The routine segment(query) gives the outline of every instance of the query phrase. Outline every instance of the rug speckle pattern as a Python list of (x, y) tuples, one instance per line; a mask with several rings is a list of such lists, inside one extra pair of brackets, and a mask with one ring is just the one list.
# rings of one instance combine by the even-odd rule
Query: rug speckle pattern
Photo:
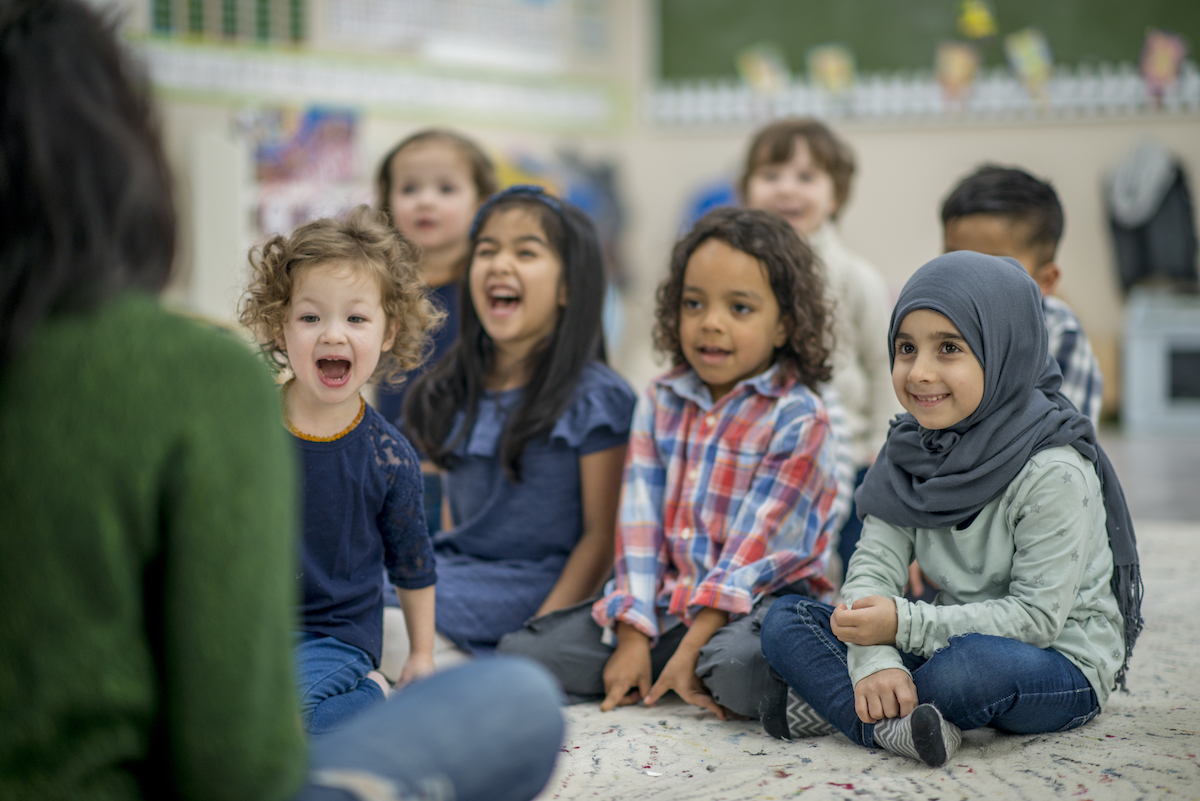
[(1130, 666), (1129, 693), (1114, 693), (1104, 713), (1085, 726), (1066, 733), (1023, 736), (1002, 734), (989, 729), (965, 732), (962, 747), (948, 766), (937, 770), (885, 752), (857, 747), (842, 735), (786, 743), (767, 736), (756, 722), (721, 722), (711, 713), (684, 704), (672, 695), (656, 707), (634, 706), (603, 714), (595, 703), (566, 708), (567, 736), (554, 774), (539, 799), (660, 799), (708, 801), (763, 799), (885, 799), (889, 801), (1011, 798), (1038, 801), (1045, 799), (1200, 799), (1200, 524), (1145, 522), (1137, 526), (1145, 589), (1143, 613), (1147, 623)]

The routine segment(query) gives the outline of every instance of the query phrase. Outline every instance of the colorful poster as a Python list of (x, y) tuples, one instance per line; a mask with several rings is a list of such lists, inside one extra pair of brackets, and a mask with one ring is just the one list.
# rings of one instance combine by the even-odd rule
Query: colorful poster
[(256, 178), (261, 182), (306, 180), (332, 182), (353, 181), (358, 175), (356, 149), (358, 116), (354, 110), (313, 107), (303, 110), (285, 108), (265, 109), (253, 115), (250, 133), (255, 143)]
[(997, 28), (992, 10), (985, 0), (962, 0), (958, 22), (958, 28), (961, 34), (969, 39), (980, 39), (994, 36), (997, 32)]
[(790, 83), (791, 75), (785, 56), (781, 48), (776, 44), (764, 42), (753, 45), (740, 51), (736, 58), (738, 72), (747, 85), (757, 93), (771, 95), (778, 93)]
[(942, 88), (944, 97), (950, 101), (961, 101), (969, 95), (978, 73), (980, 64), (980, 56), (976, 47), (969, 43), (954, 41), (939, 42), (936, 52), (936, 63), (935, 70), (938, 81)]
[(1030, 27), (1005, 36), (1004, 44), (1005, 52), (1011, 68), (1016, 75), (1024, 84), (1031, 95), (1036, 98), (1043, 98), (1045, 94), (1045, 86), (1052, 74), (1053, 61), (1048, 41), (1040, 29)]
[(822, 88), (832, 94), (837, 95), (844, 93), (854, 85), (856, 76), (856, 67), (854, 54), (846, 45), (834, 43), (815, 46), (808, 51), (806, 58), (809, 81), (814, 85)]
[(1160, 99), (1164, 91), (1176, 83), (1188, 51), (1187, 43), (1182, 37), (1173, 33), (1149, 28), (1146, 34), (1140, 60), (1140, 66), (1147, 93), (1153, 97)]

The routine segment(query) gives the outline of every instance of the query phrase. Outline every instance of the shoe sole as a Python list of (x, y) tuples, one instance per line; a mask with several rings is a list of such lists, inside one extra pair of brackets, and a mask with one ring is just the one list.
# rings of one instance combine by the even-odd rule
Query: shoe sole
[(942, 717), (932, 705), (924, 704), (917, 707), (912, 714), (910, 721), (914, 747), (920, 759), (931, 767), (942, 767), (948, 760), (942, 729)]

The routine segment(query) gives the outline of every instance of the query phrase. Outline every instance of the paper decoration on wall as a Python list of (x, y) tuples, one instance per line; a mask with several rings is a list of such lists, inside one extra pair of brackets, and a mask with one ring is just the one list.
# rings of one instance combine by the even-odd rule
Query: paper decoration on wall
[(937, 46), (935, 71), (945, 98), (952, 101), (961, 101), (969, 95), (978, 73), (980, 64), (980, 56), (978, 50), (972, 44), (956, 41), (943, 41)]
[(353, 110), (312, 107), (302, 111), (288, 108), (265, 109), (252, 115), (249, 132), (254, 141), (256, 176), (260, 182), (301, 180), (335, 182), (351, 181), (357, 177), (357, 113)]
[(997, 32), (995, 20), (991, 9), (985, 0), (963, 0), (958, 21), (958, 28), (962, 35), (970, 39), (979, 39), (994, 36)]
[(1160, 99), (1164, 91), (1172, 86), (1178, 81), (1182, 66), (1188, 51), (1187, 43), (1181, 36), (1161, 30), (1149, 29), (1146, 34), (1140, 60), (1140, 66), (1147, 93), (1156, 99)]
[(743, 49), (736, 55), (736, 66), (741, 77), (757, 94), (774, 95), (783, 89), (790, 83), (791, 75), (785, 56), (781, 48), (774, 43), (762, 42)]
[(1038, 29), (1029, 27), (1008, 35), (1004, 41), (1004, 49), (1011, 68), (1032, 96), (1039, 99), (1045, 97), (1045, 86), (1052, 74), (1053, 62), (1049, 44), (1044, 34)]
[(252, 150), (257, 181), (256, 216), (259, 234), (288, 233), (297, 226), (316, 218), (339, 214), (360, 203), (371, 201), (370, 187), (359, 184), (358, 135), (358, 112), (348, 109), (317, 107), (302, 109), (291, 107), (269, 107), (243, 112), (237, 117), (238, 126)]
[(843, 44), (832, 43), (812, 47), (806, 55), (807, 69), (810, 82), (834, 95), (840, 95), (852, 87), (855, 81), (855, 58), (853, 52)]

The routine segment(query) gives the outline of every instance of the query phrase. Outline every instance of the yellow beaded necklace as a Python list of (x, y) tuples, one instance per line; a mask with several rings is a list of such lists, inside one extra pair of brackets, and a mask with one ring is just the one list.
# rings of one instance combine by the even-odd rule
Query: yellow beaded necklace
[(286, 405), (286, 392), (293, 379), (285, 384), (281, 393), (281, 403), (285, 425), (289, 432), (302, 440), (316, 442), (331, 442), (339, 439), (351, 432), (362, 420), (365, 415), (366, 406), (365, 399), (360, 395), (360, 405), (358, 413), (352, 422), (344, 429), (336, 434), (329, 436), (315, 436), (302, 432), (292, 424), (288, 415)]

